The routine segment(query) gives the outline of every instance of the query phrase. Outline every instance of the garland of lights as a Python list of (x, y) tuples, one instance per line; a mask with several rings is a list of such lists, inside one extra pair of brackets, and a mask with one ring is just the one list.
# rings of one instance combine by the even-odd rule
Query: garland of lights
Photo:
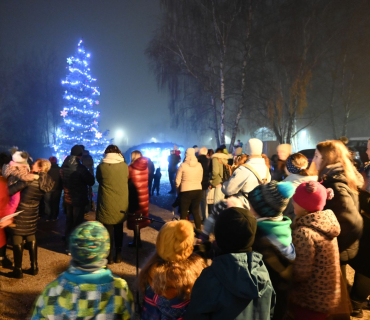
[(61, 164), (65, 157), (69, 155), (72, 147), (77, 144), (84, 145), (94, 159), (95, 167), (99, 164), (105, 149), (110, 141), (104, 138), (109, 132), (99, 132), (99, 122), (100, 112), (92, 107), (99, 104), (97, 98), (100, 94), (99, 88), (91, 84), (96, 81), (90, 74), (89, 62), (90, 54), (86, 53), (81, 40), (80, 40), (77, 47), (77, 51), (76, 55), (67, 58), (67, 69), (69, 73), (61, 83), (66, 89), (63, 96), (66, 104), (60, 114), (63, 119), (63, 124), (58, 127), (54, 136), (54, 142), (52, 146), (56, 152), (56, 156)]

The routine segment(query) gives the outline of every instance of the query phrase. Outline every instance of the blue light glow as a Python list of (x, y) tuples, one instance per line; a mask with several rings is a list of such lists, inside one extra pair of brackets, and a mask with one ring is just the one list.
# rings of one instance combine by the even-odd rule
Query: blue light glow
[(63, 97), (65, 101), (65, 105), (61, 114), (63, 118), (63, 124), (58, 127), (55, 133), (55, 141), (52, 146), (56, 152), (60, 165), (65, 157), (70, 154), (71, 147), (76, 144), (83, 144), (93, 157), (95, 166), (98, 165), (106, 147), (111, 142), (104, 137), (109, 132), (100, 132), (98, 119), (100, 116), (100, 112), (92, 107), (100, 102), (93, 97), (100, 96), (99, 87), (90, 85), (97, 80), (90, 75), (89, 60), (91, 54), (86, 54), (81, 39), (78, 44), (76, 56), (67, 57), (67, 67), (68, 73), (65, 80), (61, 82), (65, 89)]

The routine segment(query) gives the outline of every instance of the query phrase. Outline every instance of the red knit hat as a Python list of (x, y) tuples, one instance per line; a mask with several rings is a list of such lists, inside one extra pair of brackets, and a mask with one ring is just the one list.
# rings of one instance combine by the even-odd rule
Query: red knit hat
[(304, 209), (310, 212), (322, 211), (326, 203), (327, 198), (329, 200), (333, 198), (334, 194), (333, 190), (330, 188), (327, 189), (318, 182), (314, 181), (310, 181), (301, 184), (298, 186), (293, 196), (293, 200), (300, 206)]

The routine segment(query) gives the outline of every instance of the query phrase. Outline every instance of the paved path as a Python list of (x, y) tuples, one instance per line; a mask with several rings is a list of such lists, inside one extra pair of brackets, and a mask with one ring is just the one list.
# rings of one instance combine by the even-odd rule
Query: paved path
[[(7, 274), (12, 270), (0, 268), (0, 320), (20, 320), (27, 319), (35, 299), (47, 284), (56, 278), (56, 276), (67, 269), (70, 259), (64, 252), (64, 248), (62, 237), (64, 235), (65, 215), (61, 212), (59, 221), (53, 222), (46, 222), (45, 219), (40, 219), (37, 236), (39, 245), (39, 267), (40, 271), (37, 276), (24, 275), (24, 278), (20, 280), (9, 278)], [(136, 266), (135, 268), (136, 254), (135, 249), (127, 246), (128, 242), (132, 241), (133, 232), (125, 227), (124, 230), (125, 235), (124, 239), (122, 256), (124, 261), (119, 264), (115, 264), (109, 267), (115, 274), (124, 278), (128, 282), (130, 289), (134, 292), (136, 289)], [(169, 184), (165, 182), (161, 188), (160, 196), (151, 197), (150, 212), (153, 217), (165, 221), (170, 221), (173, 217), (171, 213), (171, 205), (177, 196), (167, 193), (169, 190)], [(141, 267), (154, 251), (157, 233), (161, 225), (153, 223), (149, 227), (142, 230), (143, 247), (140, 249), (139, 260)], [(28, 251), (25, 251), (23, 258), (23, 268), (29, 268), (29, 262)], [(370, 320), (370, 312), (366, 312), (364, 319)], [(12, 259), (12, 251), (8, 249), (7, 255)], [(349, 274), (353, 282), (353, 271), (351, 270)]]

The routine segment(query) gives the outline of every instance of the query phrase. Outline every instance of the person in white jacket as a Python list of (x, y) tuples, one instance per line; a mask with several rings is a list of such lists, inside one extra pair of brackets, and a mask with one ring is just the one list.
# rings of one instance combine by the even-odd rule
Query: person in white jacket
[(263, 144), (261, 140), (253, 138), (249, 140), (248, 144), (246, 146), (246, 153), (248, 154), (248, 158), (247, 162), (236, 169), (228, 181), (224, 182), (222, 188), (222, 192), (227, 196), (235, 196), (241, 200), (245, 207), (249, 209), (248, 194), (251, 191), (260, 184), (270, 182), (271, 180), (271, 176), (268, 168), (265, 163), (265, 160), (262, 156)]
[(193, 215), (196, 228), (201, 231), (200, 204), (202, 197), (202, 187), (201, 183), (203, 178), (203, 170), (202, 166), (198, 161), (196, 157), (194, 148), (187, 148), (185, 155), (185, 160), (180, 166), (177, 172), (175, 180), (176, 188), (180, 198), (180, 213), (181, 219), (186, 219), (189, 209)]

